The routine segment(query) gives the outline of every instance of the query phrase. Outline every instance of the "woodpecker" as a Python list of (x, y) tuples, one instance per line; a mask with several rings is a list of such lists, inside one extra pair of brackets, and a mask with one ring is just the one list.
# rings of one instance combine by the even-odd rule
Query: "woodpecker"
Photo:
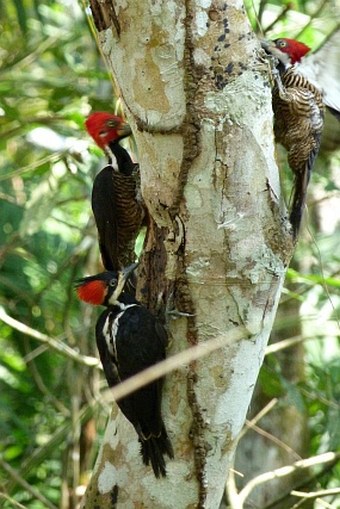
[(322, 91), (299, 72), (299, 68), (296, 64), (309, 50), (307, 45), (291, 39), (278, 39), (272, 42), (263, 41), (262, 46), (267, 52), (278, 59), (277, 74), (274, 74), (275, 84), (272, 94), (272, 101), (274, 116), (274, 132), (276, 141), (284, 146), (288, 153), (288, 163), (295, 176), (295, 180), (290, 217), (293, 230), (293, 237), (296, 241), (299, 230), (306, 198), (307, 189), (312, 169), (319, 150), (324, 118), (324, 107)]
[[(78, 297), (87, 303), (106, 306), (106, 310), (100, 315), (96, 325), (96, 341), (101, 361), (109, 388), (119, 383), (153, 365), (165, 358), (165, 350), (168, 341), (166, 331), (150, 312), (143, 306), (129, 293), (123, 290), (131, 273), (137, 266), (133, 264), (120, 271), (108, 271), (78, 280), (76, 284)], [(132, 424), (137, 432), (141, 447), (142, 460), (145, 465), (151, 464), (156, 477), (166, 476), (164, 454), (170, 458), (174, 457), (173, 449), (162, 419), (161, 408), (162, 379), (158, 379), (139, 389), (118, 401), (118, 405), (125, 416)]]
[[(140, 194), (140, 184), (139, 165), (133, 162), (127, 150), (120, 146), (119, 141), (125, 137), (131, 135), (131, 127), (120, 117), (104, 112), (97, 112), (90, 115), (85, 122), (87, 130), (99, 147), (103, 149), (108, 156), (108, 165), (101, 170), (94, 180), (92, 192), (92, 207), (98, 232), (100, 250), (103, 263), (105, 269), (116, 271), (135, 261), (135, 241), (142, 225), (145, 209)], [(117, 165), (112, 164), (115, 158)]]
[(316, 86), (322, 92), (324, 103), (328, 110), (340, 120), (340, 30), (338, 30), (315, 52), (311, 54), (311, 48), (302, 42), (287, 38), (281, 38), (269, 42), (264, 40), (264, 48), (268, 50), (268, 43), (271, 48), (269, 51), (280, 60), (285, 60), (285, 65), (295, 65), (298, 70), (305, 78)]

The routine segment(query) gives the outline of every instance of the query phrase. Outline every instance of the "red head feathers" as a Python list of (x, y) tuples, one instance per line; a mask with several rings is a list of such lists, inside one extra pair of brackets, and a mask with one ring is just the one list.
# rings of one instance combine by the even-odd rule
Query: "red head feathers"
[(76, 291), (79, 299), (87, 303), (94, 305), (103, 305), (108, 292), (108, 281), (111, 276), (110, 276), (108, 272), (106, 272), (93, 276), (86, 277), (76, 281)]
[(290, 58), (290, 64), (294, 64), (301, 61), (301, 58), (305, 56), (310, 50), (308, 46), (301, 42), (292, 39), (286, 38), (281, 38), (274, 41), (276, 48), (282, 52), (287, 54)]
[(104, 149), (108, 145), (113, 142), (117, 141), (131, 134), (131, 128), (121, 117), (105, 112), (95, 112), (90, 115), (85, 122), (86, 129), (91, 136), (100, 148)]
[[(118, 272), (112, 271), (105, 271), (95, 275), (82, 278), (76, 281), (75, 284), (78, 297), (85, 302), (95, 305), (107, 305), (116, 303), (121, 293), (123, 292), (125, 284), (138, 265), (138, 263), (134, 263)], [(114, 299), (110, 302), (111, 297)]]

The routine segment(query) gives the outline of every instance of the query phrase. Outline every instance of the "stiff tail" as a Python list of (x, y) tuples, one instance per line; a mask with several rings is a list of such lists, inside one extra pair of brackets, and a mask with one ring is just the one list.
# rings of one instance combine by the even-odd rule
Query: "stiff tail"
[(174, 456), (172, 445), (163, 424), (160, 436), (156, 437), (152, 436), (146, 440), (139, 438), (141, 445), (141, 453), (144, 465), (148, 465), (151, 463), (156, 478), (162, 477), (166, 477), (166, 467), (164, 457), (165, 453), (172, 460)]
[(294, 187), (294, 191), (291, 210), (290, 217), (290, 221), (292, 225), (293, 231), (293, 236), (295, 240), (299, 232), (301, 222), (307, 194), (307, 190), (311, 174), (312, 169), (319, 150), (319, 143), (317, 146), (311, 151), (303, 169), (295, 172), (296, 174)]
[(308, 182), (306, 182), (306, 171), (296, 176), (294, 189), (294, 193), (292, 202), (292, 206), (290, 216), (290, 220), (293, 230), (293, 236), (295, 240), (298, 235), (302, 218), (303, 210), (305, 204), (306, 198), (306, 194)]

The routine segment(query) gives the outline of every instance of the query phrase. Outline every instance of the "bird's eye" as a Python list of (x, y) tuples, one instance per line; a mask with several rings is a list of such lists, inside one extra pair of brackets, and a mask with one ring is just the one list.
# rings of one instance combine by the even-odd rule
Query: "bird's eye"
[(287, 46), (287, 42), (286, 41), (281, 39), (282, 40), (278, 40), (277, 43), (277, 47), (282, 48), (286, 47)]
[(107, 126), (111, 128), (114, 128), (118, 126), (118, 122), (115, 120), (112, 119), (107, 121)]
[(118, 281), (114, 278), (109, 281), (109, 286), (113, 287), (116, 286), (117, 282)]

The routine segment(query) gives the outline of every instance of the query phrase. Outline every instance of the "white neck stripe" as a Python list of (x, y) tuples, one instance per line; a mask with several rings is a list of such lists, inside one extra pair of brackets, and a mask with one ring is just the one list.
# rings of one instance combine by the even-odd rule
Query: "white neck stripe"
[(109, 352), (112, 354), (118, 363), (117, 355), (116, 342), (116, 336), (118, 329), (119, 324), (119, 320), (126, 310), (132, 307), (137, 307), (140, 305), (133, 303), (135, 304), (126, 304), (117, 302), (117, 306), (119, 306), (121, 310), (116, 316), (112, 322), (112, 314), (109, 314), (104, 324), (103, 331), (104, 336)]

